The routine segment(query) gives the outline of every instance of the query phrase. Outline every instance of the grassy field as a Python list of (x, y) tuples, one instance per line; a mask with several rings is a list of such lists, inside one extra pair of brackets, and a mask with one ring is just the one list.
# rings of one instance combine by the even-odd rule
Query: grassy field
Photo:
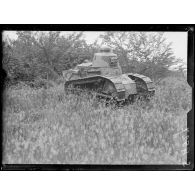
[(191, 89), (183, 79), (167, 78), (156, 87), (156, 94), (150, 102), (139, 105), (137, 103), (119, 108), (115, 108), (111, 106), (107, 106), (95, 100), (95, 98), (90, 98), (83, 94), (78, 97), (70, 94), (65, 94), (63, 90), (63, 85), (59, 85), (48, 89), (33, 89), (23, 84), (7, 88), (4, 93), (3, 123), (4, 127), (3, 136), (3, 163), (26, 163), (69, 164), (73, 163), (86, 164), (186, 164), (186, 152), (187, 113), (191, 108)]

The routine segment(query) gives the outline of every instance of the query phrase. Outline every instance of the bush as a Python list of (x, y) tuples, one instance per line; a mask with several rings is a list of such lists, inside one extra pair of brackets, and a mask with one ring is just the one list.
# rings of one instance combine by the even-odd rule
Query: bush
[(94, 97), (90, 97), (86, 94), (79, 95), (65, 94), (63, 89), (63, 85), (57, 85), (51, 88), (45, 89), (33, 89), (28, 86), (22, 85), (16, 88), (8, 88), (5, 92), (3, 120), (4, 118), (3, 147), (3, 163), (22, 163), (26, 164), (31, 163), (65, 164), (74, 163), (89, 164), (93, 163), (104, 164), (179, 164), (186, 163), (186, 151), (187, 113), (191, 106), (191, 88), (183, 81), (173, 81), (169, 78), (163, 83), (157, 87), (157, 91), (155, 97), (148, 103), (140, 105), (134, 104), (120, 108), (116, 108), (109, 106), (97, 101)]
[(183, 79), (184, 78), (179, 79), (175, 77), (167, 77), (169, 78), (165, 78), (160, 85), (157, 86), (157, 94), (154, 99), (154, 102), (151, 102), (156, 106), (158, 106), (158, 109), (163, 109), (167, 111), (171, 111), (175, 112), (183, 110), (189, 111), (191, 109), (192, 105), (191, 106), (192, 94), (192, 90), (190, 86), (188, 85), (187, 81)]

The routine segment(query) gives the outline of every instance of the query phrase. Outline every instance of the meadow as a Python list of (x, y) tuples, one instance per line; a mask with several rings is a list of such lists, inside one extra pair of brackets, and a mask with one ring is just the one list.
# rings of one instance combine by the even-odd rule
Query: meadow
[(3, 164), (15, 164), (19, 163), (28, 164), (125, 164), (185, 164), (187, 159), (186, 149), (187, 145), (186, 137), (187, 133), (187, 113), (191, 108), (191, 88), (183, 78), (170, 77), (165, 79), (156, 85), (156, 95), (148, 102), (136, 103), (121, 107), (109, 106), (99, 101), (94, 97), (89, 97), (85, 94), (76, 95), (70, 94), (65, 94), (63, 84), (53, 86), (47, 89), (42, 88), (38, 89), (31, 88), (23, 83), (6, 88), (4, 92), (3, 109)]

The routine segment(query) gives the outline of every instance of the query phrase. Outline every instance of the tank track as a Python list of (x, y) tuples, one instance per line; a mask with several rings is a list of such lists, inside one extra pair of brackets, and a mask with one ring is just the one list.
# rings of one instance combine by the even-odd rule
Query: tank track
[(135, 81), (137, 89), (138, 94), (134, 94), (130, 95), (127, 99), (125, 96), (125, 89), (121, 88), (121, 84), (111, 77), (94, 76), (85, 78), (81, 78), (79, 79), (66, 81), (65, 86), (65, 91), (73, 91), (79, 93), (88, 91), (89, 92), (93, 92), (95, 93), (97, 97), (106, 99), (107, 100), (113, 100), (119, 102), (127, 102), (125, 101), (133, 102), (140, 96), (146, 98), (153, 95), (153, 90), (152, 92), (148, 91), (147, 84), (144, 80), (144, 78), (147, 82), (147, 77), (140, 78), (135, 75), (130, 74), (128, 77)]
[[(84, 78), (83, 78), (75, 80), (67, 81), (66, 80), (65, 87), (65, 91), (83, 92), (90, 92), (95, 93), (97, 97), (99, 97), (107, 99), (112, 100), (116, 98), (117, 91), (114, 85), (109, 79), (99, 76), (92, 77)], [(110, 84), (110, 86), (112, 86), (113, 91), (109, 90), (104, 88), (106, 82)]]

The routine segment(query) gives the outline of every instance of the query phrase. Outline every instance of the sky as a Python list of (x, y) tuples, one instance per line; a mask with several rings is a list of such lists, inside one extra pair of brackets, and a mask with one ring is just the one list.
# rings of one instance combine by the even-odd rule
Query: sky
[[(187, 62), (187, 32), (164, 32), (164, 36), (167, 40), (167, 42), (172, 42), (172, 48), (174, 53), (177, 58), (181, 58), (185, 61), (183, 62)], [(86, 39), (87, 43), (93, 43), (98, 37), (98, 36), (102, 34), (104, 32), (92, 31), (85, 31), (84, 34), (84, 38)], [(13, 39), (15, 39), (17, 38), (16, 31), (4, 31), (4, 35), (7, 36), (8, 36)], [(73, 31), (68, 31), (70, 32), (64, 32), (63, 34), (71, 33)]]

